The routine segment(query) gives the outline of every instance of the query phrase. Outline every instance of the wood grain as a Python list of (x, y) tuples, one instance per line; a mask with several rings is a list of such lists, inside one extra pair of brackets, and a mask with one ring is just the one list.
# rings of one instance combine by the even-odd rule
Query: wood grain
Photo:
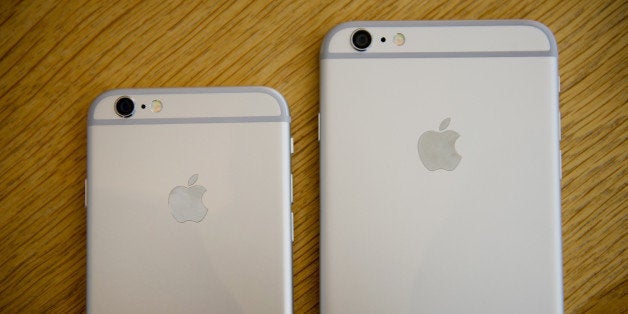
[(318, 100), (318, 55), (323, 35), (338, 23), (350, 20), (488, 19), (524, 18), (538, 20), (554, 30), (559, 48), (562, 89), (561, 100), (562, 119), (564, 284), (565, 308), (568, 313), (618, 313), (628, 309), (626, 253), (627, 190), (626, 169), (628, 124), (626, 82), (626, 1), (394, 1), (239, 1), (227, 2), (205, 1), (4, 1), (0, 3), (0, 312), (80, 312), (85, 310), (85, 211), (83, 206), (86, 146), (86, 115), (89, 104), (100, 93), (110, 88), (242, 85), (268, 85), (284, 94), (290, 105), (296, 152), (292, 162), (295, 186), (294, 302), (296, 313), (318, 312), (319, 198), (317, 124)]

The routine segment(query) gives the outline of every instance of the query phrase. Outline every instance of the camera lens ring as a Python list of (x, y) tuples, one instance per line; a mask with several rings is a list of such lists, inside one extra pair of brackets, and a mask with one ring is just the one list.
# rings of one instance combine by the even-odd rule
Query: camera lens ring
[(354, 49), (358, 50), (359, 51), (365, 51), (370, 45), (372, 41), (372, 37), (370, 33), (364, 29), (357, 29), (352, 33), (351, 38), (351, 43)]
[(123, 97), (118, 98), (115, 103), (115, 111), (117, 115), (124, 118), (128, 118), (132, 116), (134, 112), (134, 103), (132, 99), (127, 96), (123, 96)]

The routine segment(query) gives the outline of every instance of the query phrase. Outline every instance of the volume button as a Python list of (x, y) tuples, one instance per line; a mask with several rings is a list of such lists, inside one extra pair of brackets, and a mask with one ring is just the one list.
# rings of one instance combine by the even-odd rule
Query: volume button
[(291, 172), (290, 177), (290, 200), (292, 204), (294, 200), (294, 196), (293, 192), (294, 188), (293, 183), (293, 176)]
[(290, 220), (291, 226), (291, 241), (294, 242), (294, 214), (295, 213), (291, 212), (291, 216)]
[(290, 139), (290, 150), (291, 154), (294, 154), (294, 140), (292, 136)]
[(558, 109), (558, 114), (557, 112), (558, 118), (558, 130), (559, 142), (562, 141), (562, 120), (561, 116), (560, 109)]
[(87, 208), (87, 182), (85, 178), (84, 183), (84, 207)]
[(562, 181), (562, 150), (559, 150), (559, 181)]
[[(562, 134), (561, 121), (560, 104), (560, 100), (558, 100), (557, 108), (558, 124), (558, 129), (559, 143), (562, 139)], [(561, 80), (560, 75), (557, 75), (557, 85), (558, 93), (560, 96), (561, 90)]]

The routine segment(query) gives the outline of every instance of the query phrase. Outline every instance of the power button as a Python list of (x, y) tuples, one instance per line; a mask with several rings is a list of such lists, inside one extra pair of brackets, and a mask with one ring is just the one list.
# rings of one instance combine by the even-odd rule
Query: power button
[(317, 122), (317, 139), (320, 143), (321, 133), (321, 119), (320, 112), (318, 113)]

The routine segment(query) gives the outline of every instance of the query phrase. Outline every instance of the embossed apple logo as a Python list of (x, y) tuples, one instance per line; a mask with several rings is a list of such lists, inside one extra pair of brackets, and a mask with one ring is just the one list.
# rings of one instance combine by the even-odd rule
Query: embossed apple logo
[(431, 131), (427, 131), (422, 134), (418, 141), (418, 150), (419, 156), (423, 164), (428, 170), (433, 171), (440, 169), (451, 171), (457, 167), (462, 157), (457, 152), (455, 148), (455, 142), (460, 136), (457, 132), (449, 130), (444, 131), (450, 124), (451, 118), (446, 118), (440, 123), (439, 130), (442, 132)]
[(189, 178), (187, 187), (183, 186), (177, 186), (172, 189), (169, 195), (168, 203), (174, 218), (181, 223), (188, 221), (199, 222), (203, 220), (206, 215), (208, 210), (204, 205), (202, 199), (203, 194), (207, 191), (206, 188), (200, 185), (194, 185), (198, 178), (198, 174), (194, 174)]

